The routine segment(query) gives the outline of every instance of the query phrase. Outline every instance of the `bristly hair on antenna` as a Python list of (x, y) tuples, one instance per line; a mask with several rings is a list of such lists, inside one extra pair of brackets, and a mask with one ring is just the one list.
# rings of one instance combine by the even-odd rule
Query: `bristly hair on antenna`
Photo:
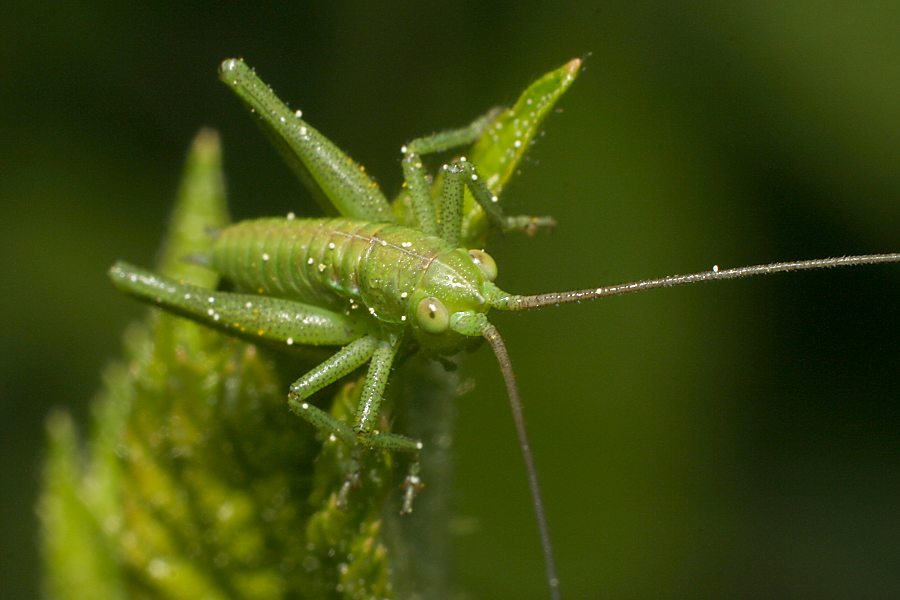
[(785, 272), (900, 262), (900, 253), (878, 254), (838, 257), (808, 260), (781, 262), (727, 269), (722, 270), (716, 265), (709, 270), (685, 275), (678, 275), (573, 291), (544, 293), (530, 296), (512, 295), (500, 299), (493, 307), (503, 310), (517, 311), (619, 295), (665, 287), (671, 287), (708, 281), (736, 279)]

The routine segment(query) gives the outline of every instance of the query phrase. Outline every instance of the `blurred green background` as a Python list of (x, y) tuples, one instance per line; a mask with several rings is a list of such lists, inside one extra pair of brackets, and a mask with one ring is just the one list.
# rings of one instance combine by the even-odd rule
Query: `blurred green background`
[[(202, 124), (222, 131), (231, 205), (236, 218), (287, 213), (317, 215), (314, 205), (215, 74), (220, 59), (241, 55), (304, 116), (369, 168), (390, 194), (400, 187), (399, 146), (414, 136), (467, 122), (494, 104), (510, 102), (533, 78), (575, 56), (588, 57), (583, 71), (504, 198), (514, 212), (553, 213), (561, 224), (552, 236), (502, 238), (492, 246), (503, 288), (522, 293), (588, 286), (712, 267), (900, 249), (900, 3), (743, 2), (700, 2), (639, 6), (630, 2), (586, 2), (543, 8), (525, 3), (365, 3), (252, 9), (214, 3), (153, 5), (14, 3), (0, 24), (0, 231), (3, 331), (0, 364), (2, 479), (0, 598), (30, 598), (38, 594), (39, 570), (34, 512), (46, 416), (51, 407), (66, 407), (84, 420), (104, 364), (119, 353), (119, 333), (145, 309), (113, 291), (104, 271), (118, 257), (149, 266), (164, 228), (187, 144)], [(900, 595), (900, 405), (899, 266), (888, 266), (708, 285), (494, 318), (509, 345), (524, 397), (564, 588), (569, 598), (726, 597), (887, 597)], [(458, 400), (457, 566), (459, 588), (478, 598), (546, 598), (537, 534), (499, 372), (486, 348), (466, 360), (476, 388)]]

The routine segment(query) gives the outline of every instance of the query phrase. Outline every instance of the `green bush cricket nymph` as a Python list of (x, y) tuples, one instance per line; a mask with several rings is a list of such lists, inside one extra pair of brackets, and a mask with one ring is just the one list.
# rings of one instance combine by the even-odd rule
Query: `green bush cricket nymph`
[[(504, 341), (486, 316), (489, 310), (518, 311), (684, 284), (828, 267), (900, 262), (898, 253), (787, 262), (728, 269), (715, 268), (697, 273), (573, 291), (523, 296), (507, 293), (496, 285), (497, 264), (481, 247), (489, 231), (521, 230), (530, 233), (553, 223), (549, 217), (506, 216), (497, 198), (543, 117), (576, 77), (581, 62), (575, 59), (533, 83), (513, 110), (493, 111), (462, 128), (414, 140), (401, 149), (405, 189), (391, 204), (361, 167), (290, 109), (239, 59), (223, 62), (219, 75), (252, 110), (293, 167), (334, 217), (317, 219), (271, 218), (240, 222), (213, 233), (208, 254), (191, 258), (213, 269), (234, 286), (235, 291), (210, 290), (175, 281), (125, 263), (116, 263), (109, 272), (116, 286), (142, 300), (210, 326), (251, 339), (294, 345), (333, 346), (341, 349), (290, 385), (288, 407), (320, 431), (358, 450), (379, 449), (410, 454), (412, 462), (404, 483), (403, 512), (410, 512), (420, 486), (418, 456), (424, 445), (408, 436), (379, 430), (379, 414), (385, 388), (396, 359), (413, 350), (439, 355), (454, 354), (483, 338), (492, 347), (504, 379), (526, 467), (552, 598), (560, 598), (560, 588), (534, 462), (527, 437), (518, 388)], [(369, 364), (353, 424), (344, 423), (307, 401), (312, 394)], [(458, 157), (431, 178), (426, 172), (421, 156), (473, 145), (474, 158)], [(358, 474), (349, 472), (339, 498), (349, 503), (348, 494)]]

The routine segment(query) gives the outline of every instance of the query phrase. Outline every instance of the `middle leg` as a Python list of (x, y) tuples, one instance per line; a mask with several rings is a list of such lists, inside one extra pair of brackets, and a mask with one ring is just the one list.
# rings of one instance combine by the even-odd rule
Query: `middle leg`
[(547, 216), (505, 215), (500, 206), (498, 197), (492, 193), (478, 173), (473, 164), (462, 157), (457, 161), (443, 167), (445, 177), (442, 183), (440, 209), (440, 236), (455, 246), (459, 244), (462, 232), (462, 220), (464, 193), (464, 187), (468, 188), (476, 202), (481, 206), (491, 223), (502, 231), (524, 231), (531, 235), (542, 229), (554, 227), (556, 223), (552, 217)]
[(438, 226), (431, 195), (431, 185), (426, 175), (421, 156), (471, 144), (475, 142), (500, 112), (500, 108), (495, 108), (464, 127), (438, 133), (415, 139), (400, 149), (403, 154), (402, 165), (405, 180), (412, 200), (413, 210), (420, 228), (428, 235), (438, 235)]

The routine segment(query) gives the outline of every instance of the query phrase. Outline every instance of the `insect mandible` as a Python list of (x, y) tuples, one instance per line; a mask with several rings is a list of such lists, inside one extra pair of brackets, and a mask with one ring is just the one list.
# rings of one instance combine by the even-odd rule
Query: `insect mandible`
[[(318, 219), (270, 218), (239, 222), (215, 233), (208, 255), (192, 258), (203, 262), (235, 286), (236, 292), (218, 291), (187, 285), (120, 261), (109, 270), (115, 286), (142, 300), (210, 326), (246, 337), (292, 345), (336, 346), (341, 349), (290, 385), (287, 406), (318, 430), (360, 450), (379, 449), (410, 454), (414, 458), (404, 482), (403, 512), (411, 511), (414, 497), (421, 487), (417, 458), (423, 447), (419, 441), (400, 434), (380, 431), (377, 425), (384, 392), (394, 360), (410, 348), (438, 355), (456, 353), (483, 338), (492, 347), (504, 378), (528, 478), (552, 598), (561, 596), (548, 527), (516, 382), (504, 341), (486, 316), (489, 310), (519, 311), (677, 285), (809, 269), (900, 261), (899, 253), (805, 260), (701, 272), (585, 289), (525, 296), (509, 294), (494, 284), (498, 265), (479, 247), (488, 229), (531, 232), (554, 224), (549, 217), (507, 216), (499, 205), (497, 178), (483, 178), (476, 165), (462, 156), (443, 166), (433, 180), (426, 172), (421, 156), (469, 146), (502, 123), (501, 112), (492, 111), (465, 127), (413, 140), (401, 149), (405, 189), (392, 205), (361, 167), (284, 104), (241, 60), (229, 59), (221, 64), (220, 76), (249, 106), (290, 162), (335, 217)], [(343, 423), (307, 401), (311, 395), (367, 364), (368, 369), (353, 424)], [(554, 89), (536, 109), (546, 111), (576, 77), (581, 63), (577, 58), (539, 80)], [(349, 473), (340, 494), (343, 501), (358, 474)], [(524, 151), (527, 140), (516, 140), (510, 152)]]

